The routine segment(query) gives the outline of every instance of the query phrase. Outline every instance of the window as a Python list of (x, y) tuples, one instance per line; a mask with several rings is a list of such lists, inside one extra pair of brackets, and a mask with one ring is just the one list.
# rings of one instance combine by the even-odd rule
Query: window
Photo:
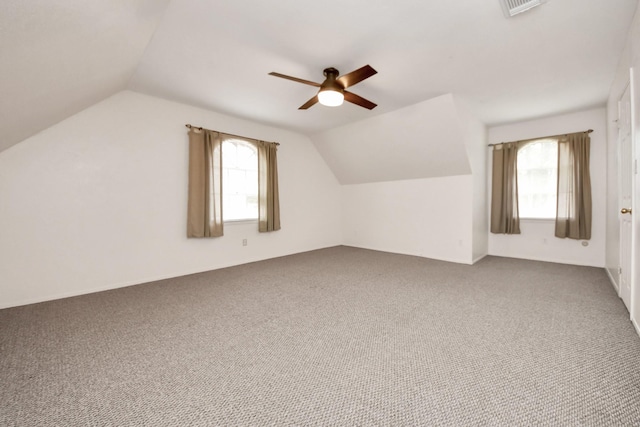
[(224, 221), (258, 219), (258, 169), (257, 148), (252, 144), (246, 141), (238, 139), (226, 139), (222, 145), (222, 205)]
[(556, 217), (557, 168), (557, 143), (555, 139), (542, 139), (528, 143), (520, 148), (517, 155), (518, 199), (519, 217), (524, 218), (552, 219)]

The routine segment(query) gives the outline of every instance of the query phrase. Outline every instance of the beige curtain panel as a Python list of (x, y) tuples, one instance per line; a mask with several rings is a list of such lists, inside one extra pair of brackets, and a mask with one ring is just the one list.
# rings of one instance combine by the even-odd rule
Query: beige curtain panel
[(555, 236), (562, 238), (581, 239), (588, 240), (591, 236), (592, 206), (590, 172), (590, 138), (588, 132), (581, 132), (564, 136), (558, 139), (558, 172), (557, 195), (557, 213), (555, 227)]
[(518, 143), (505, 143), (493, 147), (492, 195), (491, 210), (491, 232), (498, 234), (520, 234), (520, 230), (518, 206), (517, 169), (517, 159)]
[(278, 187), (277, 150), (277, 144), (261, 141), (257, 141), (258, 155), (258, 183), (259, 187), (258, 191), (259, 207), (259, 232), (267, 232), (280, 230), (279, 192)]
[(189, 132), (189, 173), (187, 238), (201, 238), (218, 237), (223, 235), (222, 200), (222, 142), (221, 135), (217, 132), (204, 129), (197, 131), (193, 128)]

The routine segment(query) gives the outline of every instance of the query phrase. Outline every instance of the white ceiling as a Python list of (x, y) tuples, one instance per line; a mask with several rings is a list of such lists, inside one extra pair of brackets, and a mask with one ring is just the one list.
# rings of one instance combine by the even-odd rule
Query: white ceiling
[(1, 0), (0, 5), (0, 151), (80, 111), (125, 88), (159, 22), (169, 0)]
[[(4, 0), (0, 6), (0, 150), (120, 90), (126, 88), (305, 133), (311, 135), (414, 104), (449, 92), (466, 100), (480, 120), (493, 125), (604, 105), (638, 0), (554, 0), (514, 18), (506, 19), (497, 0), (420, 1), (342, 0), (307, 1), (297, 0), (93, 0)], [(335, 108), (317, 105), (306, 111), (296, 109), (316, 93), (313, 87), (269, 76), (271, 70), (321, 83), (323, 69), (332, 65), (345, 74), (368, 63), (380, 73), (350, 89), (380, 105), (372, 112), (350, 104)]]

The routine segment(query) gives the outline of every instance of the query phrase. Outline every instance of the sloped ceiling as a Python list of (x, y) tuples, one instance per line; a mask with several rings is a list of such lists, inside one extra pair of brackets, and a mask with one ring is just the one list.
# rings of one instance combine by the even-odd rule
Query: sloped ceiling
[(169, 0), (1, 0), (0, 5), (0, 151), (68, 117), (125, 88), (159, 22)]
[[(324, 0), (320, 2), (293, 0), (94, 0), (5, 0), (0, 3), (0, 150), (124, 88), (312, 135), (410, 106), (449, 93), (465, 100), (478, 118), (489, 126), (604, 105), (638, 0), (553, 0), (511, 19), (504, 18), (498, 0), (414, 1)], [(306, 111), (296, 109), (316, 93), (313, 87), (269, 76), (270, 70), (320, 82), (323, 68), (334, 66), (344, 73), (369, 63), (380, 73), (352, 88), (354, 92), (379, 104), (372, 112), (350, 104), (335, 108), (317, 105)]]
[(468, 159), (458, 113), (453, 98), (450, 94), (438, 97), (391, 112), (316, 134), (311, 137), (325, 160), (331, 168), (341, 184), (355, 184), (470, 174), (471, 170)]

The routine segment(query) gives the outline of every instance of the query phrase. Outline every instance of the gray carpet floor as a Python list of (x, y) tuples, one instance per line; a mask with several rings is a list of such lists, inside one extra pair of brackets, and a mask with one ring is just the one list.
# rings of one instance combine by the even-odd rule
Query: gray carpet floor
[(640, 339), (602, 269), (492, 257), (470, 266), (346, 247), (336, 247), (168, 280), (0, 311), (0, 426), (372, 426), (640, 426)]

